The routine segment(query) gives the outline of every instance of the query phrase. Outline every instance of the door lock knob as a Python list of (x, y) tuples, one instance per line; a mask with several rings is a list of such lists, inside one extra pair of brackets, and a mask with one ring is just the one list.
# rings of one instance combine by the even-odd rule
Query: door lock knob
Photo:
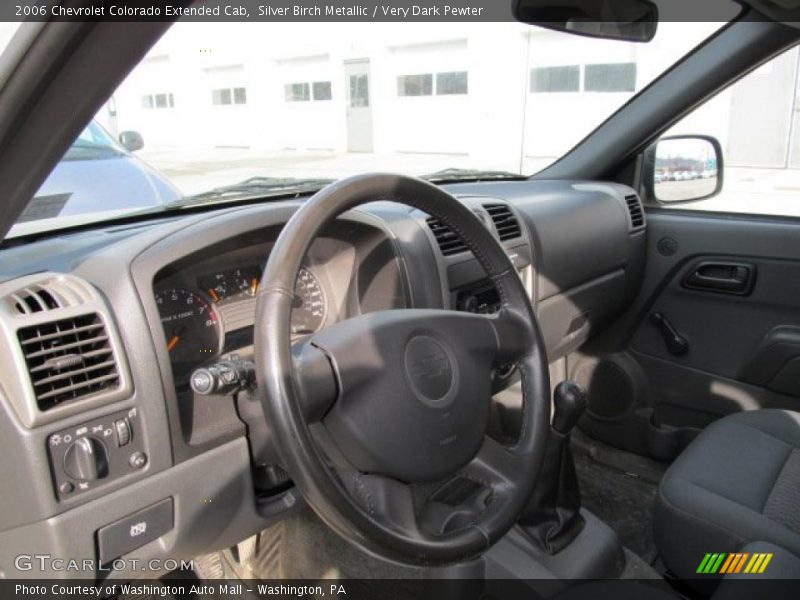
[(683, 356), (689, 351), (689, 344), (686, 338), (680, 334), (666, 317), (666, 316), (659, 312), (655, 312), (650, 315), (650, 322), (659, 329), (665, 344), (669, 353), (675, 356)]

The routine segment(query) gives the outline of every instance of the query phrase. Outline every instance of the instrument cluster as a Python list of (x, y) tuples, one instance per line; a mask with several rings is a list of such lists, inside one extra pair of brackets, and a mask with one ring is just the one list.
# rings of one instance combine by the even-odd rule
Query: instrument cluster
[[(159, 312), (174, 375), (180, 377), (187, 375), (193, 369), (218, 356), (224, 348), (226, 336), (235, 332), (228, 328), (234, 320), (225, 317), (244, 309), (253, 315), (250, 320), (236, 320), (236, 329), (242, 329), (238, 325), (252, 325), (255, 309), (255, 298), (260, 284), (262, 273), (261, 267), (255, 264), (201, 273), (190, 280), (192, 285), (188, 286), (185, 279), (180, 280), (181, 285), (161, 287), (155, 291), (155, 299)], [(295, 287), (295, 295), (291, 323), (291, 334), (298, 337), (313, 334), (324, 326), (328, 313), (328, 295), (318, 276), (308, 267), (303, 267), (299, 272)]]

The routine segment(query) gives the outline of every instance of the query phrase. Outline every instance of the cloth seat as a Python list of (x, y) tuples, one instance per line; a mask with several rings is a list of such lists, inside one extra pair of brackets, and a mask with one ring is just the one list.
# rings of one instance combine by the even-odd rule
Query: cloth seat
[(775, 544), (800, 557), (800, 412), (770, 409), (737, 413), (718, 420), (703, 431), (672, 464), (662, 479), (656, 499), (654, 522), (655, 541), (662, 559), (668, 568), (681, 579), (703, 583), (697, 586), (708, 591), (709, 575), (696, 572), (706, 553), (736, 552), (750, 542), (758, 541)]

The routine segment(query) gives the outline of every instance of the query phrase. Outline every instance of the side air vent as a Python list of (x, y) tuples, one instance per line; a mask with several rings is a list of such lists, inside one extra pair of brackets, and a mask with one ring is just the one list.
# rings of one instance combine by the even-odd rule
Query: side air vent
[(18, 329), (17, 334), (39, 410), (46, 411), (63, 402), (90, 396), (119, 388), (121, 384), (119, 370), (104, 322), (96, 312), (84, 315), (29, 326)]
[(467, 251), (467, 247), (455, 232), (448, 226), (435, 217), (429, 217), (426, 222), (432, 232), (443, 255), (448, 256)]
[(505, 241), (521, 237), (522, 233), (519, 222), (509, 206), (504, 204), (487, 204), (483, 206), (489, 214), (493, 222), (499, 238), (501, 241)]
[(636, 195), (627, 195), (625, 199), (629, 213), (631, 230), (641, 229), (645, 224), (645, 219), (643, 209), (639, 199)]

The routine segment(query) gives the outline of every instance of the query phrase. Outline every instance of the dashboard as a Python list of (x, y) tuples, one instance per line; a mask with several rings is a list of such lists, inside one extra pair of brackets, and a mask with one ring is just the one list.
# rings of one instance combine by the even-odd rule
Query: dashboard
[[(195, 370), (234, 360), (248, 360), (253, 354), (255, 305), (265, 265), (277, 237), (304, 199), (213, 209), (55, 236), (0, 250), (0, 334), (10, 356), (0, 371), (0, 448), (15, 460), (0, 460), (0, 478), (16, 482), (0, 516), (0, 564), (7, 564), (23, 539), (32, 552), (52, 552), (54, 540), (69, 540), (68, 556), (97, 556), (99, 533), (145, 510), (172, 511), (168, 527), (123, 552), (138, 559), (186, 558), (234, 544), (271, 524), (301, 502), (281, 465), (256, 387), (227, 395), (201, 395), (192, 390), (189, 379)], [(578, 349), (623, 311), (639, 288), (644, 260), (645, 224), (630, 217), (639, 201), (632, 188), (610, 183), (526, 181), (450, 185), (446, 188), (474, 211), (505, 248), (534, 304), (551, 362)], [(424, 213), (382, 200), (347, 213), (325, 228), (309, 249), (295, 286), (291, 328), (284, 333), (297, 341), (332, 324), (365, 313), (402, 308), (450, 309), (484, 313), (496, 310), (500, 301), (479, 263), (447, 230)], [(81, 470), (87, 463), (72, 459), (78, 442), (105, 458), (100, 469)], [(505, 389), (515, 381), (513, 366), (495, 373), (495, 389)], [(79, 360), (64, 350), (65, 340), (80, 352)], [(116, 578), (138, 575), (123, 571), (102, 575)]]

